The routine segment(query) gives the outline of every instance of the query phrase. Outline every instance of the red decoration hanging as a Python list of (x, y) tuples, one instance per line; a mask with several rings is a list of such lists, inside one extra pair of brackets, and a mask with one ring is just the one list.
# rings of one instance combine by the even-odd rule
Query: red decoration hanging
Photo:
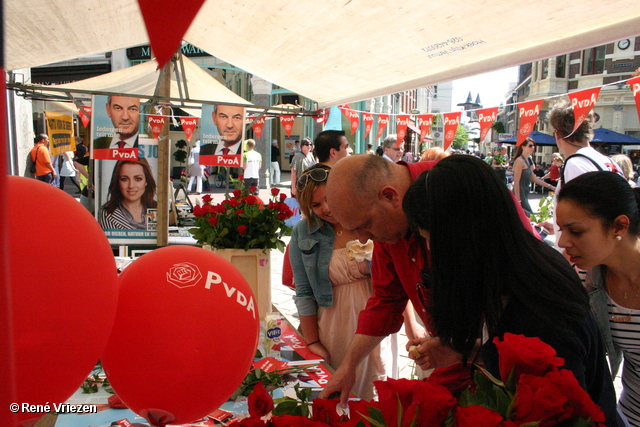
[(640, 76), (631, 79), (626, 82), (631, 86), (631, 89), (634, 96), (635, 101), (639, 119), (640, 121)]
[(397, 134), (396, 147), (398, 148), (404, 143), (404, 139), (406, 135), (406, 132), (410, 116), (407, 114), (401, 114), (397, 116)]
[(389, 114), (378, 114), (378, 127), (377, 131), (376, 140), (378, 140), (379, 139), (386, 128), (389, 122)]
[(423, 142), (428, 134), (433, 123), (433, 114), (423, 114), (418, 116), (418, 120), (420, 132), (420, 142)]
[(443, 148), (446, 152), (454, 140), (456, 134), (457, 128), (460, 122), (461, 112), (454, 112), (450, 113), (444, 113), (444, 144)]
[(363, 120), (365, 127), (364, 139), (365, 138), (367, 138), (373, 126), (374, 116), (373, 118), (373, 113), (367, 112), (362, 112)]
[(545, 99), (531, 101), (518, 104), (519, 126), (516, 144), (517, 146), (521, 145), (533, 130), (536, 122), (539, 115), (540, 109)]
[(148, 122), (154, 139), (157, 140), (161, 132), (167, 118), (159, 115), (148, 115)]
[(78, 114), (84, 127), (87, 128), (90, 122), (91, 112), (91, 107), (83, 106), (81, 106), (78, 110)]
[(254, 121), (253, 122), (251, 126), (255, 136), (258, 139), (260, 139), (262, 134), (263, 129), (265, 122), (266, 117), (264, 116), (263, 116), (258, 119)]
[(569, 93), (568, 95), (570, 99), (574, 115), (574, 127), (571, 134), (573, 134), (584, 121), (595, 105), (601, 88), (598, 87), (577, 92)]
[(287, 136), (291, 136), (291, 134), (296, 117), (295, 115), (280, 115), (279, 118)]
[(497, 116), (498, 107), (493, 107), (491, 108), (481, 109), (477, 111), (480, 126), (480, 130), (479, 141), (482, 142), (485, 138), (488, 132), (495, 121)]
[(181, 126), (186, 136), (188, 142), (191, 142), (192, 137), (195, 129), (199, 120), (199, 117), (180, 117)]

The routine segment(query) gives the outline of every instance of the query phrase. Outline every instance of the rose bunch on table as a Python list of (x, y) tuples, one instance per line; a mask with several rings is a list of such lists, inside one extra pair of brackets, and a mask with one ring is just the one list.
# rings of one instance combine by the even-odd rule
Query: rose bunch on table
[(278, 249), (283, 252), (286, 246), (281, 238), (291, 232), (291, 227), (286, 226), (285, 221), (294, 214), (285, 201), (287, 196), (276, 188), (271, 189), (271, 200), (266, 204), (259, 198), (251, 193), (257, 192), (255, 187), (245, 188), (243, 182), (238, 182), (239, 188), (235, 189), (232, 194), (225, 194), (225, 200), (218, 204), (213, 204), (211, 195), (202, 196), (202, 203), (195, 206), (193, 211), (195, 218), (195, 227), (189, 230), (199, 245), (208, 245), (215, 249)]
[(571, 371), (559, 368), (565, 363), (563, 359), (555, 356), (555, 350), (537, 338), (532, 338), (506, 333), (503, 341), (493, 339), (498, 351), (501, 381), (479, 366), (474, 367), (473, 373), (461, 364), (437, 370), (426, 380), (391, 379), (374, 383), (379, 397), (378, 401), (349, 401), (349, 416), (337, 413), (338, 400), (314, 400), (310, 417), (266, 412), (271, 406), (268, 402), (270, 396), (262, 390), (259, 400), (260, 408), (252, 406), (251, 394), (249, 402), (250, 417), (240, 421), (236, 425), (252, 427), (311, 426), (396, 427), (422, 426), (539, 427), (559, 425), (578, 427), (604, 422), (604, 414), (580, 385)]

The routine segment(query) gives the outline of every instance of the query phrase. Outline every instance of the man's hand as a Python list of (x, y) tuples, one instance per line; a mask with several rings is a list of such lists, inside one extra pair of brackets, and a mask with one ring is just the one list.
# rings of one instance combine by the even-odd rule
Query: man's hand
[(541, 227), (547, 231), (549, 235), (554, 235), (555, 233), (552, 221), (551, 220), (547, 220), (536, 225), (540, 227)]
[(354, 385), (356, 380), (355, 369), (347, 368), (345, 364), (341, 364), (339, 368), (328, 382), (318, 397), (321, 399), (330, 399), (334, 393), (340, 393), (340, 405), (344, 408), (346, 408), (350, 392)]
[(450, 348), (443, 346), (439, 338), (435, 338), (428, 337), (416, 340), (410, 340), (406, 346), (409, 353), (409, 358), (415, 360), (422, 370), (445, 367), (461, 361), (463, 356)]
[(323, 359), (324, 359), (326, 363), (330, 365), (331, 363), (331, 358), (329, 353), (321, 342), (317, 342), (307, 347), (313, 352), (313, 353), (319, 356)]

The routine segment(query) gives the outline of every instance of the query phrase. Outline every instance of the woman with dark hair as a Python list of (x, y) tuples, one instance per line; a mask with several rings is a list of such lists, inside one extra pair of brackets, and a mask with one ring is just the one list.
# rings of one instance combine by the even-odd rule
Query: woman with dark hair
[[(597, 325), (589, 310), (588, 296), (575, 272), (560, 253), (537, 238), (523, 226), (511, 193), (487, 163), (471, 156), (453, 155), (439, 161), (433, 169), (423, 173), (412, 185), (402, 201), (411, 228), (430, 252), (431, 269), (418, 286), (432, 289), (429, 310), (438, 338), (421, 342), (417, 349), (422, 356), (417, 359), (418, 364), (442, 367), (456, 360), (482, 362), (490, 372), (499, 377), (497, 349), (492, 342), (494, 337), (502, 337), (506, 332), (539, 338), (554, 348), (565, 361), (564, 367), (572, 371), (582, 386), (605, 413), (608, 427), (618, 425), (613, 384), (607, 368), (603, 343), (598, 333)], [(447, 360), (438, 360), (442, 354), (447, 354)]]
[(640, 212), (640, 189), (630, 187), (626, 179), (613, 172), (604, 171), (585, 173), (564, 184), (557, 197), (556, 220), (561, 232), (558, 243), (577, 267), (587, 271), (586, 287), (589, 294), (591, 307), (600, 327), (607, 348), (612, 374), (616, 375), (624, 355), (622, 378), (623, 388), (620, 399), (620, 407), (632, 426), (640, 426)]
[(110, 181), (108, 201), (102, 206), (99, 218), (99, 223), (103, 229), (146, 229), (146, 216), (148, 208), (157, 208), (157, 202), (155, 201), (156, 183), (147, 160), (141, 157), (137, 160), (117, 161)]
[(555, 192), (555, 187), (543, 181), (534, 174), (534, 163), (531, 157), (535, 149), (535, 141), (528, 136), (523, 143), (518, 147), (513, 160), (513, 191), (517, 199), (527, 214), (531, 215), (533, 211), (529, 203), (528, 198), (530, 191), (530, 183), (532, 181), (541, 186), (549, 189)]
[[(349, 344), (355, 335), (358, 316), (372, 294), (370, 262), (373, 251), (373, 241), (361, 244), (353, 231), (344, 229), (331, 214), (325, 198), (326, 184), (331, 167), (321, 164), (317, 164), (305, 170), (297, 181), (297, 195), (303, 219), (294, 226), (290, 246), (290, 258), (296, 286), (295, 303), (299, 314), (301, 331), (311, 351), (324, 358), (331, 367), (337, 369), (346, 355)], [(362, 399), (369, 400), (375, 396), (373, 382), (386, 379), (386, 373), (391, 370), (391, 351), (385, 339), (358, 367), (353, 392)]]

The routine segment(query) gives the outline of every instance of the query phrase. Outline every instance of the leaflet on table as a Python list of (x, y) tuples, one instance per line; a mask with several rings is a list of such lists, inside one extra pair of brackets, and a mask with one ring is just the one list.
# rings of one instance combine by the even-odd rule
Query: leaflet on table
[(312, 363), (319, 363), (323, 361), (322, 357), (321, 357), (309, 350), (304, 339), (285, 322), (283, 322), (281, 336), (282, 343), (280, 349), (281, 358), (287, 361), (291, 365), (296, 365)]

